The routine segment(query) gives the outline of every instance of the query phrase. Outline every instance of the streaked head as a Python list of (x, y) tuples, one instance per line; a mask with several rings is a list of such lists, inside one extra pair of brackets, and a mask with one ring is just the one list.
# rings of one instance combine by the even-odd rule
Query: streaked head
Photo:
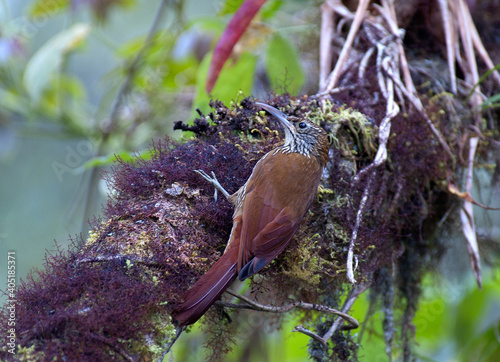
[(321, 163), (325, 166), (328, 152), (328, 145), (327, 134), (321, 127), (307, 120), (292, 116), (288, 116), (274, 107), (260, 102), (254, 103), (259, 106), (277, 118), (282, 125), (285, 132), (285, 143), (283, 147), (289, 148), (290, 152), (296, 152), (309, 157), (309, 156), (313, 155), (319, 158)]

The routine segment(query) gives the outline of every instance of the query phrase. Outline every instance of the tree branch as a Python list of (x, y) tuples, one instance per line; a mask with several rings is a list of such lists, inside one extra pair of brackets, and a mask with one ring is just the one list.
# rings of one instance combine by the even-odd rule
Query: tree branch
[(241, 300), (248, 305), (244, 305), (224, 302), (217, 302), (221, 305), (228, 307), (235, 308), (248, 309), (273, 313), (284, 313), (296, 308), (304, 310), (310, 310), (339, 315), (342, 318), (349, 323), (355, 328), (359, 328), (359, 322), (354, 318), (345, 313), (323, 305), (307, 303), (300, 301), (295, 301), (290, 304), (281, 307), (264, 305), (254, 301), (228, 288), (225, 292)]

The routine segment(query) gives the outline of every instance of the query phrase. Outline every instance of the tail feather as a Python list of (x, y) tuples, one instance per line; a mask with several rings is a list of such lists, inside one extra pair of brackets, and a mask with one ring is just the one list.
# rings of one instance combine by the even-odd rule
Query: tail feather
[(180, 326), (188, 325), (196, 322), (221, 295), (235, 279), (237, 275), (237, 251), (233, 248), (225, 252), (217, 262), (213, 265), (209, 271), (200, 278), (184, 295), (184, 301), (174, 317)]

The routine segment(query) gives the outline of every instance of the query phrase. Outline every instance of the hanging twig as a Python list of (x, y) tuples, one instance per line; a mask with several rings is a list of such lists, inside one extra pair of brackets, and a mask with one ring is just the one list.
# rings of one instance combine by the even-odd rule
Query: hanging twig
[(376, 171), (375, 168), (385, 162), (387, 158), (387, 143), (390, 135), (391, 121), (399, 112), (399, 108), (394, 101), (394, 90), (392, 80), (387, 83), (387, 90), (388, 97), (386, 115), (382, 121), (379, 128), (379, 147), (373, 163), (368, 166), (357, 174), (354, 180), (356, 183), (362, 175), (371, 170), (372, 174), (366, 184), (357, 214), (355, 223), (349, 245), (347, 261), (347, 277), (350, 282), (354, 284), (355, 282), (353, 264), (354, 248), (357, 238), (358, 231), (361, 223), (368, 198), (370, 193), (372, 181)]
[[(464, 4), (463, 0), (459, 0), (463, 14), (463, 18), (467, 27), (469, 30), (472, 42), (479, 55), (489, 69), (493, 69), (495, 66), (488, 54), (481, 40), (476, 27), (474, 24), (470, 11), (467, 5), (468, 4)], [(500, 85), (500, 74), (495, 69), (492, 74), (497, 83)]]
[[(476, 60), (472, 40), (471, 30), (467, 20), (466, 13), (468, 10), (467, 6), (462, 0), (458, 0), (458, 20), (460, 24), (459, 28), (460, 32), (466, 60), (467, 69), (464, 70), (466, 80), (472, 85), (477, 84), (479, 79)], [(474, 108), (480, 105), (481, 101), (476, 91), (475, 91), (470, 100), (473, 107)], [(476, 111), (476, 123), (480, 121), (480, 116)]]
[(454, 50), (455, 38), (455, 27), (451, 23), (450, 15), (447, 0), (438, 0), (438, 4), (440, 9), (441, 18), (443, 22), (447, 52), (448, 70), (449, 70), (450, 78), (451, 92), (455, 95), (457, 92), (455, 64), (455, 54)]
[[(345, 44), (342, 49), (334, 69), (328, 78), (327, 84), (325, 88), (319, 90), (327, 92), (334, 88), (340, 76), (341, 71), (343, 70), (353, 43), (366, 12), (370, 0), (360, 0), (355, 16), (347, 37)], [(328, 4), (334, 3), (332, 0)]]
[(404, 49), (402, 41), (404, 34), (404, 30), (399, 28), (397, 23), (395, 10), (393, 1), (389, 1), (383, 0), (381, 6), (375, 3), (374, 6), (379, 12), (382, 16), (386, 22), (397, 46), (399, 55), (399, 69), (403, 75), (404, 83), (409, 92), (414, 93), (415, 89), (409, 68)]
[(388, 71), (397, 64), (397, 59), (394, 59), (394, 51), (388, 51), (386, 54), (386, 46), (382, 44), (383, 38), (377, 45), (378, 54), (377, 55), (377, 76), (379, 87), (383, 96), (387, 101), (386, 114), (379, 127), (379, 146), (373, 163), (362, 170), (355, 176), (354, 182), (358, 182), (362, 176), (369, 172), (372, 172), (365, 186), (357, 214), (355, 223), (350, 240), (347, 258), (347, 278), (353, 284), (355, 283), (353, 262), (354, 258), (354, 247), (356, 243), (358, 233), (371, 190), (371, 185), (376, 172), (376, 168), (385, 162), (387, 158), (387, 143), (389, 139), (391, 126), (391, 121), (399, 112), (399, 108), (394, 99), (394, 87), (393, 80), (387, 76)]
[[(480, 260), (479, 251), (475, 229), (475, 226), (473, 210), (473, 204), (469, 201), (465, 200), (463, 208), (460, 210), (460, 214), (462, 223), (462, 229), (467, 242), (470, 264), (479, 288), (481, 288), (482, 282)], [(473, 170), (475, 154), (479, 138), (480, 137), (472, 137), (469, 141), (469, 156), (465, 187), (467, 192), (471, 195), (473, 187)]]

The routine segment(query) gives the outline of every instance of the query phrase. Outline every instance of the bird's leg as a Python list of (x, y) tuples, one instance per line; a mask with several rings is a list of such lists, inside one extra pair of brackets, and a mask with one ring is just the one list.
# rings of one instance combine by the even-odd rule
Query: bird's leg
[(212, 176), (212, 177), (208, 175), (205, 171), (201, 170), (195, 170), (193, 171), (197, 173), (207, 181), (212, 184), (215, 188), (214, 193), (214, 198), (216, 202), (217, 200), (217, 190), (221, 191), (221, 192), (228, 200), (230, 197), (230, 195), (223, 187), (219, 182), (216, 177), (214, 172), (213, 171), (211, 172)]

